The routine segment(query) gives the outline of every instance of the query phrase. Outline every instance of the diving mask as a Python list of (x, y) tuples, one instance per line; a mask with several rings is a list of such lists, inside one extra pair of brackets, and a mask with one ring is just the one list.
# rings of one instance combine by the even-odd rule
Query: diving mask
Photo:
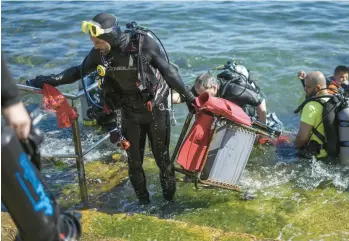
[(113, 31), (115, 27), (107, 28), (108, 29), (103, 29), (100, 24), (92, 20), (90, 21), (83, 21), (82, 24), (82, 32), (89, 34), (94, 37), (97, 37), (103, 34), (109, 33)]

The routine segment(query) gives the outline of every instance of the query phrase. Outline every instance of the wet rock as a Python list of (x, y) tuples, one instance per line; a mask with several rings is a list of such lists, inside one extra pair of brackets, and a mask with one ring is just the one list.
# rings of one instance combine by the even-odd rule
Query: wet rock
[(242, 200), (249, 201), (247, 200), (252, 200), (256, 198), (256, 194), (247, 192), (245, 192), (241, 194), (240, 199)]
[[(99, 203), (98, 199), (102, 198), (103, 195), (119, 185), (124, 179), (128, 177), (127, 167), (126, 163), (119, 162), (115, 163), (106, 163), (99, 161), (91, 161), (86, 164), (85, 167), (86, 178), (88, 186), (88, 191), (91, 202), (96, 204)], [(80, 201), (80, 192), (77, 177), (76, 178), (75, 183), (65, 185), (62, 189), (60, 193), (59, 201), (63, 206), (68, 207), (73, 205), (77, 205)]]
[[(175, 203), (168, 205), (164, 205), (159, 177), (159, 171), (153, 159), (147, 157), (144, 161), (144, 166), (147, 177), (147, 184), (150, 194), (152, 203), (151, 207), (139, 208), (132, 186), (129, 181), (121, 183), (127, 176), (127, 164), (122, 162), (106, 163), (98, 161), (87, 163), (85, 167), (87, 179), (95, 180), (100, 179), (103, 183), (96, 181), (88, 185), (91, 209), (82, 211), (83, 241), (104, 240), (108, 241), (121, 240), (169, 240), (169, 236), (176, 240), (238, 240), (242, 241), (253, 240), (272, 240), (280, 235), (281, 230), (288, 224), (293, 224), (282, 232), (282, 237), (278, 240), (319, 240), (326, 236), (331, 240), (349, 240), (349, 225), (348, 221), (349, 213), (349, 192), (339, 192), (331, 185), (311, 190), (306, 190), (294, 187), (294, 183), (287, 183), (274, 186), (269, 186), (257, 194), (247, 192), (242, 194), (232, 191), (215, 188), (198, 190), (194, 189), (192, 184), (178, 182)], [(64, 186), (60, 199), (61, 203), (70, 208), (80, 202), (79, 187), (75, 179), (75, 183)], [(2, 213), (2, 239), (10, 241), (17, 232), (7, 213)], [(106, 204), (110, 205), (107, 213)]]

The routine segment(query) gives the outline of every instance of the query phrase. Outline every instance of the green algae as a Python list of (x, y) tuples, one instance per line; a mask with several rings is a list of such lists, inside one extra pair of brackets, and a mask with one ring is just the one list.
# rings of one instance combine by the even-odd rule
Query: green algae
[[(181, 221), (195, 225), (209, 227), (227, 232), (248, 233), (263, 238), (274, 238), (300, 240), (307, 240), (321, 237), (325, 240), (341, 240), (349, 238), (348, 233), (349, 228), (347, 220), (349, 220), (349, 194), (340, 192), (332, 186), (327, 184), (322, 187), (311, 190), (306, 190), (295, 187), (291, 183), (265, 188), (263, 192), (257, 193), (256, 199), (244, 201), (239, 193), (233, 191), (210, 188), (204, 188), (197, 190), (193, 188), (193, 184), (185, 183), (179, 183), (176, 197), (176, 201), (187, 207), (189, 211), (178, 211), (174, 207), (175, 220)], [(146, 157), (144, 165), (149, 183), (158, 183), (158, 170), (153, 159)], [(157, 188), (153, 199), (161, 199), (161, 189)], [(327, 235), (333, 233), (338, 234), (327, 237)]]
[(33, 65), (32, 60), (33, 56), (24, 56), (18, 55), (13, 57), (12, 61), (17, 64), (28, 65), (26, 66), (34, 67), (34, 63)]
[[(120, 192), (114, 188), (119, 186), (127, 176), (127, 164), (119, 161), (109, 163), (100, 161), (90, 162), (85, 165), (86, 177), (88, 186), (90, 205), (99, 207), (98, 211), (88, 210), (82, 211), (83, 240), (178, 240), (304, 240), (349, 240), (349, 193), (340, 191), (326, 182), (311, 190), (299, 188), (290, 183), (265, 188), (255, 194), (255, 198), (251, 200), (244, 200), (241, 193), (228, 190), (206, 187), (195, 189), (192, 183), (179, 182), (175, 202), (168, 207), (171, 216), (162, 215), (163, 208), (158, 209), (156, 206), (161, 206), (162, 199), (157, 166), (152, 158), (146, 157), (144, 161), (144, 166), (147, 175), (148, 185), (153, 185), (152, 205), (155, 205), (155, 211), (151, 211), (151, 208), (141, 213), (115, 211), (108, 215), (103, 208), (107, 201), (116, 204), (121, 200), (135, 200), (134, 192), (124, 192), (108, 200), (101, 198), (105, 193)], [(59, 201), (64, 207), (69, 207), (80, 202), (78, 184), (70, 184), (63, 187)], [(3, 233), (13, 236), (10, 226), (2, 226)], [(113, 158), (120, 161), (121, 155), (116, 153)], [(58, 163), (58, 168), (64, 167), (63, 163)]]
[[(229, 232), (225, 233), (220, 230), (211, 228), (173, 220), (165, 220), (149, 216), (137, 214), (127, 215), (129, 214), (117, 214), (111, 215), (89, 210), (81, 211), (82, 217), (81, 221), (82, 225), (82, 235), (81, 240), (88, 241), (96, 241), (94, 240), (105, 241), (134, 240), (134, 241), (149, 240), (198, 240), (202, 241), (217, 240), (227, 240), (244, 241), (259, 240), (254, 236), (249, 234)], [(2, 240), (7, 241), (12, 241), (16, 234), (16, 230), (14, 225), (8, 214), (2, 213)]]
[[(104, 215), (98, 214), (90, 224), (94, 232), (103, 236), (116, 237), (124, 238), (130, 240), (146, 240), (150, 239), (165, 240), (208, 240), (205, 234), (200, 230), (190, 230), (185, 224), (179, 225), (172, 221), (164, 221), (153, 217), (135, 214), (131, 216), (128, 216), (124, 214), (116, 214), (112, 215), (102, 214)], [(89, 213), (89, 217), (94, 216)]]
[[(105, 193), (110, 191), (114, 188), (120, 185), (120, 183), (128, 176), (127, 167), (126, 163), (120, 162), (112, 162), (108, 163), (100, 161), (93, 161), (85, 164), (85, 168), (87, 187), (88, 189), (89, 199), (93, 204), (97, 204), (99, 196)], [(59, 196), (59, 201), (64, 207), (68, 207), (80, 203), (80, 192), (77, 177), (75, 177), (75, 183), (65, 185), (62, 189)]]
[(9, 215), (5, 213), (1, 213), (1, 240), (4, 241), (12, 241), (14, 240), (17, 233), (14, 222), (13, 221)]
[(54, 167), (58, 169), (64, 169), (69, 167), (69, 165), (61, 160), (56, 161), (54, 163)]
[(98, 235), (110, 237), (118, 237), (123, 239), (139, 241), (140, 240), (203, 240), (201, 241), (210, 240), (219, 240), (224, 237), (224, 240), (229, 240), (228, 237), (232, 240), (256, 240), (256, 238), (252, 235), (237, 233), (225, 233), (220, 230), (202, 226), (194, 225), (189, 223), (172, 220), (168, 220), (160, 219), (155, 217), (138, 214), (115, 214), (113, 215), (103, 214), (93, 211), (83, 211), (82, 214), (87, 219), (83, 219), (83, 229), (88, 230)]
[[(209, 195), (203, 195), (210, 203), (211, 206), (176, 216), (176, 219), (199, 225), (204, 225), (209, 226), (226, 231), (232, 231), (249, 233), (264, 238), (278, 238), (282, 233), (282, 239), (303, 240), (307, 240), (331, 233), (336, 233), (341, 234), (337, 237), (331, 236), (329, 240), (343, 240), (343, 235), (349, 240), (349, 225), (347, 221), (349, 218), (349, 193), (339, 193), (335, 188), (317, 189), (309, 191), (292, 188), (291, 184), (286, 184), (276, 187), (282, 190), (281, 196), (273, 196), (271, 191), (275, 191), (275, 187), (270, 190), (265, 190), (265, 192), (270, 192), (270, 196), (260, 193), (255, 200), (244, 201), (240, 200), (235, 194), (223, 191), (220, 195), (224, 197), (219, 199), (214, 192)], [(188, 195), (186, 192), (179, 195)]]

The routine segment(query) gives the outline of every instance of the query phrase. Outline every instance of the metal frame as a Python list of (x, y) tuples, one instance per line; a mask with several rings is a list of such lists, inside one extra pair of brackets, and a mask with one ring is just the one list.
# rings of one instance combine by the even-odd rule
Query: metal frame
[[(240, 188), (238, 186), (227, 183), (225, 184), (210, 180), (203, 180), (200, 178), (202, 171), (202, 170), (206, 163), (207, 157), (209, 150), (209, 148), (207, 148), (203, 158), (204, 159), (200, 167), (200, 170), (196, 171), (190, 171), (186, 170), (182, 167), (178, 168), (179, 167), (174, 167), (175, 171), (189, 176), (194, 179), (194, 184), (196, 189), (200, 189), (198, 185), (199, 183), (216, 187), (221, 188), (232, 190), (239, 192), (241, 192)], [(185, 135), (186, 134), (189, 127), (190, 122), (192, 118), (192, 114), (191, 116), (189, 112), (187, 119), (183, 128), (182, 131), (181, 135)], [(173, 154), (172, 158), (174, 162), (177, 157), (179, 149), (182, 145), (183, 143), (184, 138), (180, 138), (180, 139), (177, 144), (178, 148), (178, 149), (176, 148)], [(214, 122), (214, 128), (212, 132), (208, 146), (210, 146), (216, 134), (217, 130), (217, 118)], [(189, 124), (187, 124), (187, 123), (189, 119)]]
[[(103, 142), (110, 137), (110, 133), (109, 133), (91, 146), (90, 148), (83, 152), (81, 144), (79, 123), (77, 118), (76, 120), (72, 121), (71, 130), (72, 128), (72, 136), (74, 144), (75, 150), (75, 154), (64, 154), (60, 155), (46, 156), (49, 158), (75, 158), (77, 167), (79, 184), (80, 190), (80, 197), (82, 202), (84, 206), (88, 206), (88, 194), (86, 180), (84, 165), (84, 156), (87, 154)], [(42, 90), (38, 88), (28, 86), (20, 84), (17, 84), (18, 89), (22, 91), (35, 93), (38, 94), (42, 94)], [(84, 89), (74, 94), (62, 93), (66, 98), (72, 100), (72, 106), (74, 106), (74, 101), (85, 95)], [(94, 83), (86, 88), (87, 93), (88, 92), (94, 89), (98, 86), (98, 83)]]
[[(174, 167), (174, 170), (179, 173), (187, 175), (194, 179), (194, 184), (196, 189), (199, 188), (198, 184), (200, 183), (206, 185), (212, 186), (225, 189), (233, 190), (241, 193), (241, 189), (236, 185), (231, 184), (227, 183), (220, 183), (216, 181), (212, 180), (203, 180), (200, 178), (202, 170), (206, 163), (207, 157), (209, 150), (207, 147), (204, 157), (204, 159), (200, 167), (200, 170), (196, 171), (190, 171), (186, 170), (182, 167)], [(239, 127), (244, 128), (257, 134), (260, 134), (271, 137), (276, 137), (280, 136), (281, 132), (273, 130), (273, 129), (261, 123), (257, 122), (253, 122), (251, 127), (243, 124), (235, 123), (233, 124)], [(180, 136), (175, 149), (170, 160), (175, 163), (180, 148), (182, 145), (185, 137), (190, 126), (193, 115), (192, 113), (189, 113), (185, 122), (182, 129)], [(214, 127), (211, 134), (210, 141), (208, 146), (210, 146), (216, 134), (217, 128), (217, 120), (223, 118), (218, 116), (214, 115), (215, 120), (214, 121)]]

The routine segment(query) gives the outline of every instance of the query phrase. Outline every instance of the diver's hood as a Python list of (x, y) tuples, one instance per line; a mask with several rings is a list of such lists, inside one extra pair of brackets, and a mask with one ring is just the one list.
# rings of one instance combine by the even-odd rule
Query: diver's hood
[(103, 34), (97, 37), (98, 38), (103, 40), (107, 42), (108, 42), (111, 47), (119, 47), (121, 44), (121, 40), (123, 39), (123, 35), (124, 35), (121, 31), (120, 27), (118, 25), (116, 29), (116, 30), (109, 33)]
[(98, 36), (97, 38), (101, 39), (107, 42), (108, 42), (111, 47), (118, 47), (124, 34), (122, 32), (119, 25), (118, 24), (117, 19), (114, 15), (106, 13), (101, 13), (97, 15), (96, 15), (92, 20), (100, 24), (102, 29), (113, 28), (113, 31), (109, 33), (105, 33)]

